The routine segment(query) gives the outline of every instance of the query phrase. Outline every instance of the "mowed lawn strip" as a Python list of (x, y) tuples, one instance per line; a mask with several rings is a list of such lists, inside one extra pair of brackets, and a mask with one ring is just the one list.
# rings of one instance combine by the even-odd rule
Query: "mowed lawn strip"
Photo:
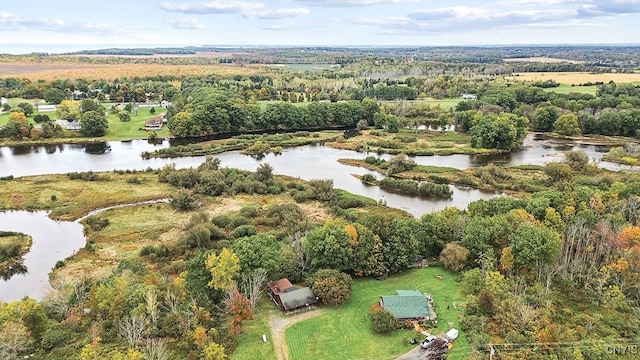
[[(464, 306), (464, 298), (461, 292), (461, 284), (456, 281), (458, 275), (439, 268), (428, 267), (420, 269), (413, 269), (390, 277), (384, 280), (366, 279), (354, 279), (351, 299), (345, 304), (339, 307), (322, 307), (324, 311), (322, 315), (289, 326), (285, 332), (291, 360), (304, 359), (392, 359), (412, 349), (415, 345), (410, 344), (412, 337), (422, 341), (424, 336), (411, 329), (400, 329), (384, 335), (376, 333), (371, 327), (369, 317), (369, 309), (379, 301), (381, 295), (394, 295), (396, 290), (407, 289), (416, 289), (426, 294), (432, 294), (438, 317), (438, 327), (430, 330), (433, 334), (442, 335), (449, 329), (449, 324), (460, 330), (459, 322)], [(455, 344), (450, 359), (463, 359), (471, 352), (465, 334), (461, 333)]]
[[(262, 359), (267, 360), (276, 359), (276, 355), (269, 325), (269, 318), (273, 315), (278, 313), (279, 311), (271, 300), (264, 293), (258, 305), (254, 319), (243, 323), (243, 331), (238, 338), (237, 346), (230, 358), (233, 360), (247, 360)], [(267, 343), (263, 342), (262, 337), (263, 334), (267, 336)]]

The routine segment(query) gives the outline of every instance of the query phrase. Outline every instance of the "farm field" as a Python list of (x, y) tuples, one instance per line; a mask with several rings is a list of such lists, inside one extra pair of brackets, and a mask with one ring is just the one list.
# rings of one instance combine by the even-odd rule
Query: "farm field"
[(75, 79), (82, 78), (88, 80), (106, 79), (110, 80), (122, 77), (151, 77), (159, 75), (169, 75), (177, 77), (190, 76), (204, 76), (213, 74), (226, 76), (255, 74), (261, 72), (260, 67), (245, 65), (240, 66), (232, 65), (204, 64), (153, 64), (153, 65), (138, 63), (112, 64), (86, 63), (64, 61), (28, 62), (0, 62), (0, 74), (6, 77), (24, 78), (34, 82), (40, 80), (51, 81), (55, 79)]
[(575, 93), (587, 94), (595, 96), (598, 87), (597, 85), (585, 86), (574, 86), (563, 84), (558, 87), (552, 88), (545, 88), (544, 90), (548, 92), (553, 92), (562, 94)]
[(577, 85), (587, 83), (606, 82), (613, 81), (617, 83), (627, 83), (640, 82), (640, 73), (598, 73), (576, 72), (533, 72), (529, 73), (515, 73), (506, 79), (510, 80), (533, 81), (538, 81), (553, 80), (564, 85)]
[[(383, 280), (369, 279), (354, 279), (351, 298), (346, 304), (338, 307), (321, 307), (325, 310), (321, 315), (289, 326), (285, 331), (290, 359), (336, 359), (336, 354), (345, 359), (392, 359), (414, 348), (410, 343), (411, 339), (422, 340), (424, 336), (411, 329), (400, 329), (388, 334), (378, 334), (371, 327), (369, 317), (369, 309), (378, 302), (380, 295), (394, 295), (397, 289), (417, 289), (426, 294), (432, 294), (438, 318), (438, 326), (430, 331), (436, 335), (443, 335), (451, 326), (460, 329), (459, 320), (463, 310), (463, 299), (460, 283), (456, 282), (457, 274), (435, 267), (408, 270)], [(461, 332), (450, 354), (448, 359), (463, 359), (471, 352), (465, 335)]]
[(503, 61), (508, 62), (529, 62), (552, 63), (561, 63), (563, 62), (575, 64), (582, 63), (584, 62), (580, 61), (570, 60), (557, 58), (547, 57), (527, 57), (525, 58), (507, 58), (503, 59)]

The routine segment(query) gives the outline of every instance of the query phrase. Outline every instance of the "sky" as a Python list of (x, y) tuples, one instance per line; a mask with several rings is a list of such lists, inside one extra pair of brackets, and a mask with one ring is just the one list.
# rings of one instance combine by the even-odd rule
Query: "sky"
[(637, 44), (640, 19), (640, 0), (503, 0), (483, 1), (461, 0), (181, 0), (81, 0), (0, 0), (0, 53), (59, 52), (117, 47), (136, 47), (210, 45), (281, 45), (366, 46), (415, 45), (432, 46), (465, 45), (553, 44)]

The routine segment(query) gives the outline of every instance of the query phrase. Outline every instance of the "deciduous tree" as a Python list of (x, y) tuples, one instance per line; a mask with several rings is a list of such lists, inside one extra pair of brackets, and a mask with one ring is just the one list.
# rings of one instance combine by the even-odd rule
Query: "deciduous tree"
[(234, 280), (238, 275), (240, 271), (240, 260), (236, 254), (227, 248), (223, 248), (219, 255), (215, 253), (209, 255), (206, 261), (206, 267), (211, 274), (212, 279), (209, 281), (208, 286), (217, 290), (228, 290), (233, 284)]

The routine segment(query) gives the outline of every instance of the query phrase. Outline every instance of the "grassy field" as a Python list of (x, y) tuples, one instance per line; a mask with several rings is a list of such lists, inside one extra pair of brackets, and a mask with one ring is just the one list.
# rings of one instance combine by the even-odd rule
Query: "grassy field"
[(585, 86), (560, 85), (559, 87), (549, 88), (544, 89), (545, 91), (558, 93), (562, 94), (575, 93), (580, 93), (587, 94), (595, 96), (598, 87), (597, 85)]
[(455, 107), (463, 98), (454, 98), (440, 99), (426, 98), (428, 99), (408, 100), (400, 100), (382, 101), (378, 101), (381, 105), (388, 104), (398, 105), (401, 102), (408, 105), (415, 104), (421, 104), (433, 106), (439, 106), (444, 109), (448, 110)]
[[(52, 210), (51, 217), (63, 220), (71, 220), (79, 218), (92, 210), (118, 204), (123, 204), (168, 197), (172, 190), (168, 184), (158, 182), (156, 174), (149, 173), (121, 174), (111, 172), (99, 174), (103, 177), (108, 177), (108, 180), (96, 181), (71, 180), (65, 175), (46, 175), (23, 177), (11, 180), (0, 181), (0, 209), (43, 209)], [(137, 178), (138, 183), (131, 183), (132, 178)]]
[[(243, 323), (244, 330), (242, 334), (238, 337), (238, 341), (236, 349), (232, 354), (230, 358), (233, 360), (276, 359), (276, 355), (273, 342), (271, 338), (271, 331), (267, 320), (272, 316), (279, 314), (279, 311), (265, 294), (258, 305), (256, 315), (253, 320)], [(264, 343), (261, 338), (264, 333), (268, 338), (268, 342)]]
[(106, 79), (110, 81), (117, 78), (126, 77), (150, 77), (160, 75), (170, 75), (178, 78), (183, 77), (195, 76), (202, 77), (215, 74), (221, 76), (248, 75), (265, 72), (259, 66), (245, 65), (199, 64), (162, 64), (158, 63), (150, 64), (136, 63), (114, 64), (83, 63), (76, 59), (68, 58), (64, 60), (53, 58), (47, 61), (33, 62), (0, 62), (0, 73), (5, 77), (25, 78), (35, 82), (39, 80), (51, 81), (55, 79), (75, 79), (82, 78), (88, 80)]
[(617, 83), (627, 83), (640, 82), (640, 73), (601, 73), (596, 74), (584, 72), (533, 72), (529, 73), (518, 73), (506, 78), (510, 80), (531, 81), (538, 81), (553, 80), (564, 85), (577, 85), (592, 82), (590, 83), (602, 82), (606, 83), (610, 81), (613, 81)]
[[(110, 125), (104, 138), (106, 140), (126, 140), (144, 138), (149, 138), (149, 131), (144, 130), (146, 121), (157, 116), (165, 110), (160, 107), (155, 107), (156, 113), (154, 114), (150, 113), (151, 108), (143, 107), (145, 108), (139, 108), (136, 115), (136, 111), (132, 111), (131, 116), (131, 121), (125, 122), (120, 121), (117, 115), (110, 114), (106, 117)], [(160, 131), (150, 130), (155, 131), (158, 137), (165, 137), (169, 136), (169, 131), (167, 126), (164, 126)]]
[[(460, 330), (459, 322), (464, 306), (460, 283), (456, 282), (458, 275), (439, 268), (424, 268), (410, 270), (383, 280), (367, 279), (355, 279), (351, 298), (345, 305), (338, 307), (323, 307), (324, 311), (321, 315), (292, 325), (286, 329), (286, 338), (292, 360), (305, 359), (335, 359), (338, 353), (342, 359), (392, 359), (410, 350), (415, 346), (410, 344), (412, 337), (422, 341), (424, 336), (411, 329), (396, 330), (390, 334), (381, 335), (372, 330), (368, 314), (371, 306), (377, 303), (380, 295), (393, 295), (397, 289), (417, 289), (424, 293), (432, 295), (438, 316), (438, 327), (430, 330), (432, 334), (443, 335), (451, 326)], [(463, 359), (471, 352), (465, 333), (461, 332), (456, 341), (448, 359)]]

